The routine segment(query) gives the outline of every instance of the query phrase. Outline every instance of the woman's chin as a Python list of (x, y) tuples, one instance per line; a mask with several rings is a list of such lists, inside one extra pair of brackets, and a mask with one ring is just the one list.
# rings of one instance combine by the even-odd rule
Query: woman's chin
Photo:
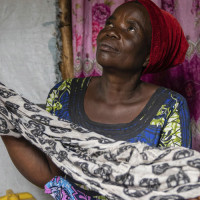
[(109, 57), (104, 56), (102, 57), (103, 56), (98, 57), (97, 55), (97, 60), (98, 64), (102, 66), (103, 68), (106, 67), (112, 67), (116, 66), (117, 63), (116, 63), (114, 59)]
[(109, 62), (99, 62), (97, 61), (99, 65), (101, 65), (103, 69), (115, 68), (114, 65)]

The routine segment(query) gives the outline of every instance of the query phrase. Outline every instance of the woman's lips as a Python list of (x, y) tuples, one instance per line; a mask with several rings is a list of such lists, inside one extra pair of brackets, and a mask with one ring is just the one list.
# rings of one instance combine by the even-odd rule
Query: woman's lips
[(119, 53), (118, 49), (117, 49), (110, 45), (105, 43), (101, 43), (103, 44), (100, 44), (99, 48), (102, 52), (103, 51), (114, 53)]

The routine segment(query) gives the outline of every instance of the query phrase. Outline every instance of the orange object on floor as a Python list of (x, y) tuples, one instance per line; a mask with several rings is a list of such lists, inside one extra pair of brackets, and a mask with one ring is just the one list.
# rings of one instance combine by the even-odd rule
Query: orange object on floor
[(7, 190), (6, 192), (6, 196), (0, 197), (0, 200), (36, 200), (31, 194), (26, 192), (24, 193), (18, 193), (14, 194), (12, 190)]

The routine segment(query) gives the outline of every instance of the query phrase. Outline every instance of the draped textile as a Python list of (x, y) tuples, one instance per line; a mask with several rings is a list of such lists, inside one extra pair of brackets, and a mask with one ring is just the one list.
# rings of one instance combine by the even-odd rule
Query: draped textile
[[(200, 108), (199, 104), (200, 100), (200, 68), (199, 70), (200, 62), (200, 0), (153, 0), (158, 6), (169, 12), (177, 18), (183, 29), (186, 37), (189, 43), (189, 47), (185, 61), (181, 65), (163, 72), (151, 75), (146, 75), (142, 77), (143, 80), (167, 87), (180, 93), (186, 98), (188, 103), (191, 117), (191, 124), (193, 136), (193, 149), (200, 151)], [(106, 19), (114, 10), (114, 9), (127, 0), (72, 0), (72, 7), (73, 10), (72, 15), (73, 45), (74, 69), (75, 77), (96, 76), (101, 75), (101, 66), (97, 64), (95, 59), (96, 43), (96, 38), (98, 33), (103, 27)]]
[(56, 117), (38, 107), (26, 99), (20, 96), (12, 90), (7, 89), (4, 85), (0, 84), (0, 135), (9, 135), (17, 137), (24, 137), (48, 155), (57, 166), (67, 174), (76, 180), (84, 184), (89, 188), (111, 199), (149, 199), (153, 200), (166, 199), (185, 199), (200, 196), (200, 153), (183, 147), (161, 148), (154, 148), (142, 143), (130, 143), (122, 141), (117, 142), (112, 139), (105, 137), (94, 132), (91, 132), (76, 125), (63, 120)]

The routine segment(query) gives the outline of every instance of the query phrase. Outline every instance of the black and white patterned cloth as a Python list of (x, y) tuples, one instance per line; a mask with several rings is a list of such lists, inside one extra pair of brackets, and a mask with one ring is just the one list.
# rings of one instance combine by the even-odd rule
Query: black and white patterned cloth
[(178, 200), (191, 198), (200, 196), (200, 153), (196, 151), (181, 147), (171, 148), (154, 148), (142, 143), (129, 143), (122, 141), (116, 141), (85, 129), (77, 125), (58, 118), (50, 114), (8, 88), (0, 83), (0, 135), (10, 135), (16, 137), (22, 136), (46, 153), (59, 168), (74, 179), (84, 184), (89, 188), (111, 199), (127, 199), (174, 200)]

